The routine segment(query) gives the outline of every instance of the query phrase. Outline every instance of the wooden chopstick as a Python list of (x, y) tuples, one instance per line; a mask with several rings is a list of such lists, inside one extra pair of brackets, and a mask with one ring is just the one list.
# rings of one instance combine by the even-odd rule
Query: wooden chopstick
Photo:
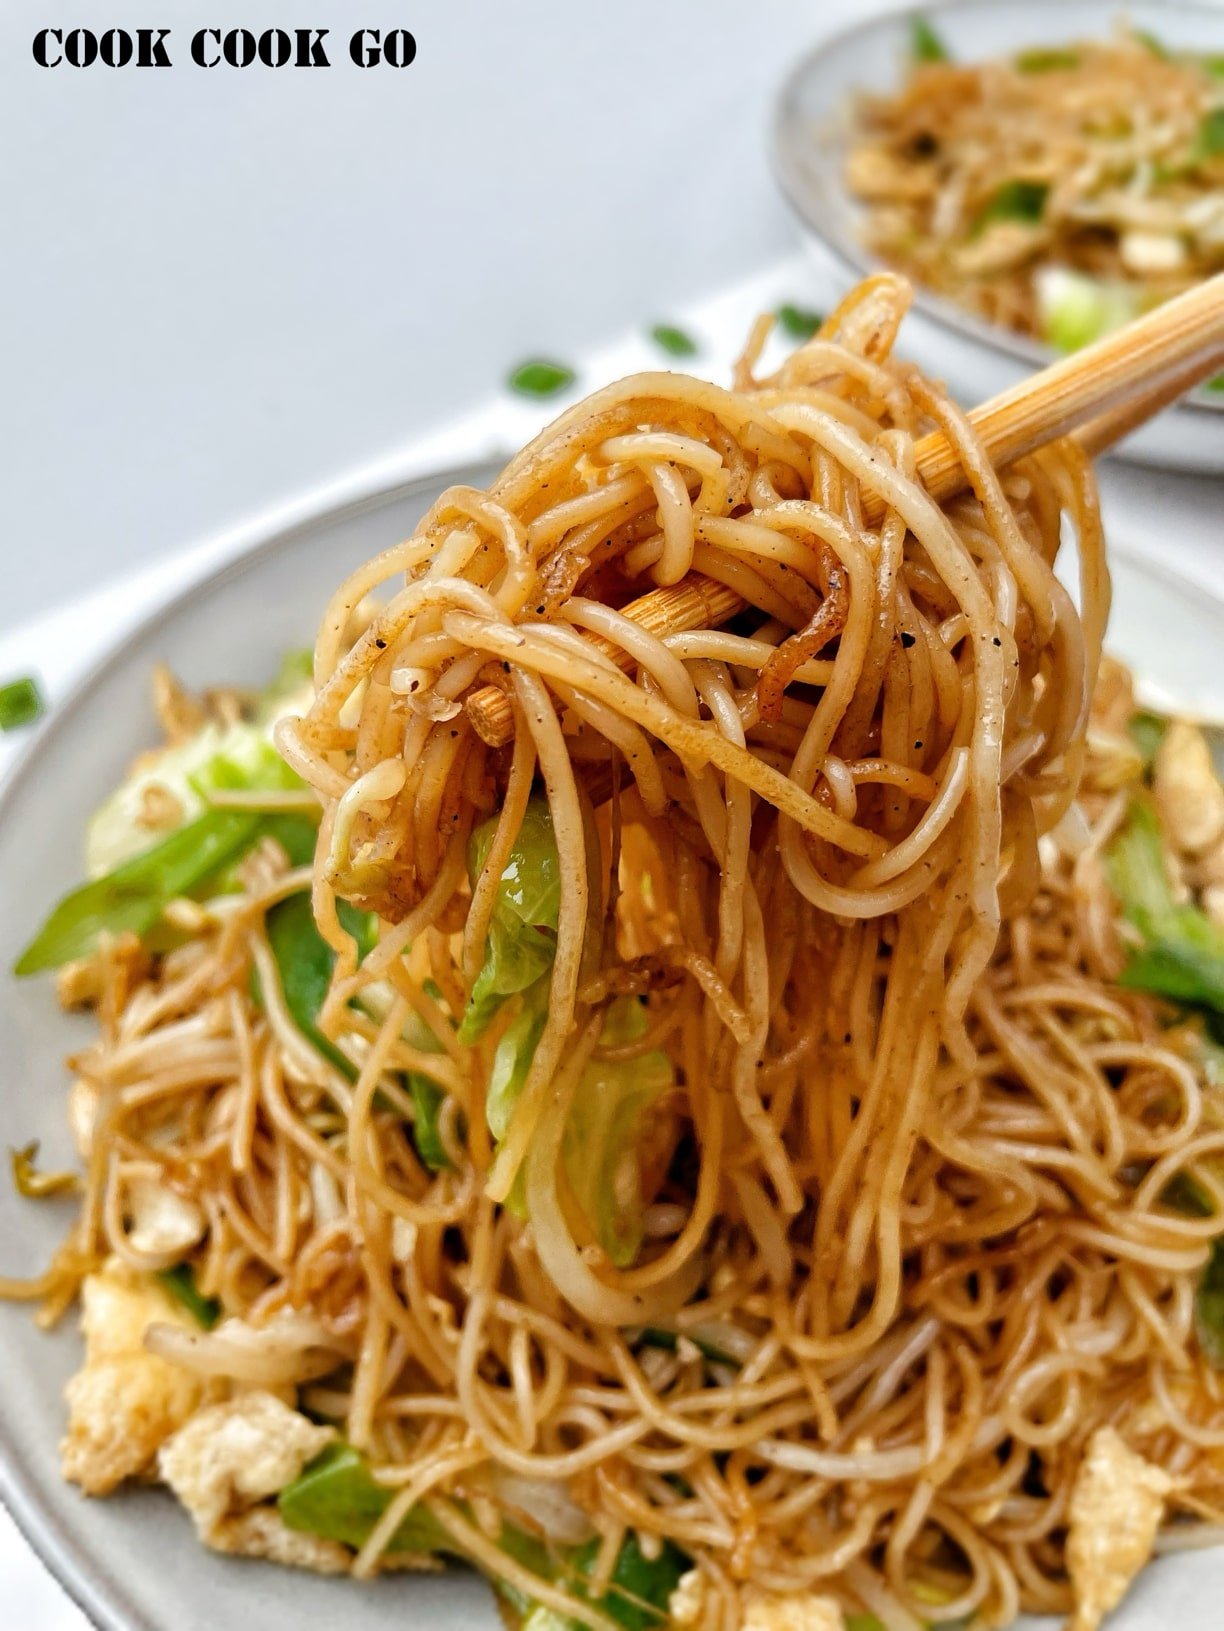
[[(1083, 349), (1061, 359), (972, 411), (969, 416), (993, 464), (998, 468), (1093, 421), (1101, 421), (1110, 441), (1096, 441), (1095, 451), (1103, 451), (1176, 397), (1217, 372), (1224, 349), (1224, 273), (1218, 274)], [(940, 432), (920, 440), (915, 449), (917, 471), (929, 493), (941, 502), (955, 495), (966, 483), (954, 450)], [(1164, 396), (1163, 389), (1180, 387), (1173, 396)]]
[[(1193, 366), (1167, 380), (1144, 395), (1139, 395), (1093, 418), (1073, 433), (1073, 439), (1091, 456), (1095, 457), (1115, 446), (1133, 432), (1201, 383), (1204, 377), (1202, 368), (1197, 361)], [(1220, 351), (1208, 375), (1224, 371), (1224, 350)]]
[[(1072, 432), (1089, 454), (1101, 453), (1224, 366), (1224, 273), (1220, 273), (1090, 346), (1060, 360), (970, 412), (969, 417), (993, 464), (998, 468)], [(690, 573), (678, 584), (648, 592), (623, 608), (624, 615), (656, 634), (719, 626), (743, 609), (744, 601), (733, 591), (702, 574)], [(943, 432), (933, 432), (915, 446), (916, 472), (935, 500), (944, 503), (967, 485), (963, 466)], [(465, 711), (478, 735), (489, 745), (503, 746), (514, 737), (513, 708), (507, 695), (496, 685), (485, 685), (468, 697)], [(635, 661), (624, 649), (597, 636), (586, 636), (596, 648), (628, 672)], [(863, 511), (869, 525), (883, 520), (884, 504), (873, 494), (864, 494)]]

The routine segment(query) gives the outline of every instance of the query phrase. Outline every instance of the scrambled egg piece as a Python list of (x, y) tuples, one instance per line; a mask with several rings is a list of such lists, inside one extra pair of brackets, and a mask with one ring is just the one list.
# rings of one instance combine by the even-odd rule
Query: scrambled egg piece
[(697, 1569), (686, 1572), (680, 1577), (676, 1589), (669, 1598), (668, 1613), (672, 1625), (679, 1631), (686, 1631), (699, 1625), (704, 1607), (706, 1595), (705, 1579)]
[[(831, 1598), (812, 1596), (797, 1596), (751, 1591), (746, 1599), (742, 1631), (845, 1631), (841, 1606)], [(697, 1569), (683, 1575), (669, 1601), (668, 1610), (671, 1622), (677, 1631), (700, 1631), (705, 1622), (707, 1590), (705, 1579)]]
[(265, 1560), (282, 1566), (299, 1568), (323, 1575), (348, 1574), (353, 1557), (343, 1545), (313, 1535), (292, 1530), (285, 1525), (278, 1512), (272, 1506), (258, 1506), (240, 1514), (223, 1519), (209, 1534), (206, 1541), (213, 1549), (233, 1556)]
[(844, 1631), (844, 1621), (840, 1605), (830, 1598), (813, 1596), (787, 1596), (761, 1592), (751, 1597), (746, 1606), (742, 1631)]
[(1106, 1615), (1120, 1602), (1136, 1575), (1148, 1561), (1163, 1515), (1166, 1498), (1175, 1485), (1171, 1476), (1132, 1451), (1111, 1426), (1093, 1434), (1071, 1494), (1067, 1559), (1077, 1604), (1067, 1631), (1096, 1631)]
[(209, 1543), (225, 1519), (281, 1492), (336, 1436), (333, 1428), (318, 1426), (268, 1392), (250, 1392), (201, 1410), (164, 1445), (159, 1456), (159, 1473), (195, 1521), (202, 1538)]
[(106, 1495), (127, 1479), (146, 1473), (163, 1442), (192, 1415), (204, 1398), (204, 1385), (187, 1371), (143, 1350), (143, 1336), (152, 1323), (170, 1323), (190, 1328), (191, 1320), (174, 1306), (153, 1279), (132, 1270), (117, 1259), (111, 1259), (97, 1272), (86, 1277), (83, 1284), (81, 1325), (86, 1345), (85, 1364), (65, 1388), (69, 1414), (68, 1433), (60, 1448), (63, 1476), (91, 1495)]

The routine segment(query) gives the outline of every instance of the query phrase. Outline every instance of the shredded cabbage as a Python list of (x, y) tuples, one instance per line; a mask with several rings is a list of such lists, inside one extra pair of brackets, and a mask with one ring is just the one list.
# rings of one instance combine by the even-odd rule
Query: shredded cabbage
[[(560, 865), (549, 807), (541, 795), (529, 799), (522, 824), (498, 883), (483, 961), (458, 1033), (464, 1042), (476, 1042), (507, 998), (529, 989), (551, 971), (556, 949), (556, 931), (560, 906)], [(474, 886), (495, 837), (496, 819), (483, 823), (472, 835), (469, 853), (469, 872)]]
[[(641, 1246), (644, 1208), (641, 1155), (646, 1113), (674, 1083), (674, 1070), (667, 1053), (653, 1049), (630, 1060), (612, 1062), (593, 1058), (581, 1076), (563, 1142), (563, 1160), (569, 1184), (609, 1259), (619, 1267), (633, 1262)], [(646, 1011), (636, 999), (622, 997), (610, 1007), (601, 1035), (601, 1046), (618, 1048), (641, 1038), (646, 1028)]]
[(1147, 308), (1140, 289), (1123, 283), (1106, 281), (1060, 267), (1050, 267), (1039, 272), (1036, 279), (1040, 329), (1044, 338), (1059, 351), (1070, 352), (1080, 349), (1139, 316)]

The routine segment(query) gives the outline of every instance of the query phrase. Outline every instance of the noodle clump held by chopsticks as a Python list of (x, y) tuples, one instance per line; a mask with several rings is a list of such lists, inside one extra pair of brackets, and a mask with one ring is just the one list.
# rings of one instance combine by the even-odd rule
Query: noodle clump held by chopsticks
[[(1221, 1387), (1193, 1336), (1195, 1286), (1219, 1227), (1221, 1118), (1199, 1062), (1197, 1031), (1117, 982), (1125, 948), (1103, 858), (1145, 783), (1126, 733), (1130, 690), (1112, 669), (1088, 729), (1109, 598), (1095, 488), (1079, 449), (1064, 441), (996, 473), (959, 409), (891, 351), (910, 291), (891, 274), (861, 286), (774, 375), (760, 371), (770, 323), (759, 324), (730, 389), (658, 372), (601, 390), (548, 427), (486, 491), (450, 488), (409, 537), (357, 571), (332, 598), (315, 647), (313, 705), (278, 724), (277, 745), (323, 806), (313, 869), (292, 871), (274, 842), (247, 860), (240, 893), (198, 906), (186, 944), (151, 962), (130, 947), (103, 954), (105, 1039), (77, 1068), (104, 1085), (81, 1224), (45, 1295), (112, 1251), (132, 1268), (165, 1266), (133, 1246), (124, 1196), (157, 1170), (199, 1208), (195, 1280), (229, 1317), (211, 1335), (160, 1328), (144, 1342), (203, 1382), (286, 1390), (348, 1442), (322, 1459), (357, 1455), (379, 1483), (366, 1527), (321, 1520), (308, 1473), (280, 1512), (333, 1547), (312, 1565), (368, 1572), (421, 1551), (467, 1556), (509, 1593), (592, 1628), (673, 1622), (734, 1631), (779, 1598), (875, 1617), (890, 1631), (978, 1614), (989, 1623), (1080, 1605), (1082, 1631), (1110, 1604), (1080, 1540), (1094, 1531), (1094, 1491), (1139, 1480), (1151, 1522), (1119, 1592), (1167, 1516), (1220, 1519)], [(309, 1035), (283, 958), (284, 909), (306, 885), (331, 979)], [(958, 450), (966, 490), (941, 508), (915, 476), (915, 442), (935, 428)], [(1053, 569), (1072, 538), (1079, 553), (1079, 612)], [(1177, 1182), (1207, 1197), (1198, 1212), (1168, 1202)], [(188, 1052), (167, 1066), (175, 1026)]]
[[(406, 1003), (419, 1006), (428, 976), (461, 1007), (487, 938), (490, 895), (535, 782), (543, 787), (559, 856), (560, 901), (546, 1020), (484, 1189), (499, 1203), (525, 1182), (543, 1261), (564, 1297), (588, 1318), (614, 1324), (674, 1314), (698, 1283), (708, 1230), (732, 1203), (779, 1291), (795, 1284), (793, 1223), (820, 1199), (806, 1230), (813, 1272), (794, 1315), (811, 1359), (855, 1353), (890, 1327), (902, 1292), (902, 1194), (915, 1142), (932, 1107), (940, 1049), (970, 1068), (965, 1006), (998, 941), (1002, 892), (1022, 903), (1036, 885), (1038, 836), (1060, 820), (1075, 790), (1107, 596), (1096, 507), (1083, 469), (1069, 450), (1026, 461), (1001, 484), (951, 403), (888, 354), (908, 293), (885, 276), (865, 285), (775, 377), (757, 381), (746, 358), (733, 392), (670, 374), (632, 378), (595, 395), (544, 432), (486, 493), (451, 489), (408, 542), (365, 567), (336, 595), (316, 647), (317, 702), (307, 718), (283, 729), (281, 748), (325, 801), (314, 898), (325, 928), (341, 895), (386, 920), (378, 948), (335, 989), (346, 997), (393, 973)], [(650, 1046), (666, 1040), (683, 1077), (683, 1112), (700, 1169), (682, 1235), (622, 1275), (589, 1264), (558, 1193), (556, 1155), (584, 1060), (598, 1050), (601, 1012), (623, 995), (649, 996)], [(731, 588), (745, 605), (730, 626), (651, 634), (622, 609), (650, 589)], [(974, 494), (942, 512), (913, 476), (913, 439), (936, 424), (959, 443)], [(1082, 625), (1052, 570), (1064, 512), (1080, 533), (1087, 614)], [(404, 584), (347, 653), (340, 632), (359, 598), (403, 573)], [(491, 749), (472, 722), (491, 680), (513, 710), (509, 743)], [(494, 815), (498, 826), (467, 905), (470, 830)], [(878, 526), (863, 520), (871, 499), (884, 507)], [(360, 686), (359, 718), (340, 725)], [(488, 1078), (488, 1044), (471, 1079)], [(411, 946), (418, 980), (401, 963)]]

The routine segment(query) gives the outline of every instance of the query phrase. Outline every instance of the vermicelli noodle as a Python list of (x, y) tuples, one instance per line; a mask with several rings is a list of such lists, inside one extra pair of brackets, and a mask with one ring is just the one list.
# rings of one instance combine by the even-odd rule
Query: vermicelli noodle
[[(1109, 603), (1092, 473), (1068, 441), (995, 472), (959, 409), (891, 351), (909, 289), (885, 275), (858, 289), (775, 374), (761, 375), (759, 332), (730, 390), (672, 374), (643, 374), (602, 390), (546, 428), (487, 490), (445, 492), (409, 539), (362, 568), (332, 597), (314, 649), (314, 705), (278, 725), (277, 745), (323, 806), (309, 900), (334, 962), (315, 1037), (303, 1034), (268, 915), (304, 882), (272, 843), (248, 858), (241, 891), (204, 901), (183, 943), (155, 955), (112, 943), (95, 959), (103, 1037), (75, 1066), (97, 1093), (82, 1219), (61, 1262), (64, 1295), (109, 1252), (150, 1271), (182, 1258), (134, 1249), (131, 1185), (150, 1173), (200, 1212), (190, 1251), (198, 1287), (230, 1316), (215, 1332), (155, 1331), (148, 1346), (194, 1375), (295, 1390), (299, 1407), (338, 1428), (393, 1497), (350, 1555), (360, 1575), (402, 1555), (402, 1523), (420, 1513), (506, 1589), (591, 1628), (627, 1624), (621, 1560), (683, 1557), (693, 1625), (733, 1631), (774, 1596), (816, 1598), (894, 1630), (1073, 1607), (1067, 1533), (1088, 1448), (1110, 1427), (1168, 1480), (1167, 1540), (1187, 1518), (1224, 1522), (1224, 1392), (1195, 1335), (1195, 1289), (1219, 1228), (1224, 1124), (1193, 1026), (1117, 980), (1127, 949), (1104, 858), (1142, 781), (1116, 674), (1088, 729)], [(914, 473), (915, 440), (938, 427), (958, 450), (966, 491), (940, 508)], [(504, 1545), (503, 1523), (526, 1526), (553, 1558), (548, 1575)], [(1053, 568), (1064, 543), (1078, 551), (1079, 613)], [(1177, 1181), (1209, 1197), (1198, 1212), (1169, 1203)]]

